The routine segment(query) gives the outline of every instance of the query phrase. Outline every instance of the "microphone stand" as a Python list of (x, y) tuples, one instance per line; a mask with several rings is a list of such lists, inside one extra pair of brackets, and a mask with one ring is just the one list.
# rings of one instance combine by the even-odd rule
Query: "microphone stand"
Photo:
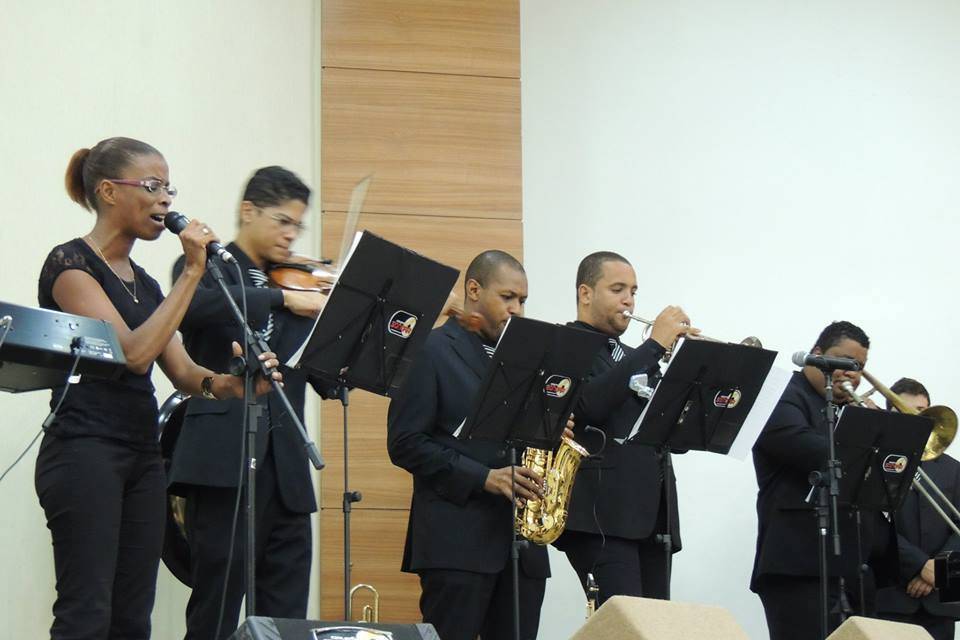
[[(842, 476), (841, 464), (836, 455), (834, 439), (834, 430), (836, 418), (836, 406), (833, 401), (833, 391), (832, 370), (823, 370), (825, 381), (826, 417), (825, 426), (828, 449), (826, 464), (826, 472), (812, 471), (809, 480), (813, 490), (817, 495), (817, 504), (816, 508), (819, 536), (821, 630), (823, 639), (827, 638), (829, 627), (829, 591), (828, 532), (832, 543), (833, 556), (839, 557), (841, 553), (838, 510), (839, 481)], [(844, 579), (840, 576), (838, 597), (842, 600), (844, 596)]]
[[(207, 269), (218, 285), (231, 311), (244, 333), (245, 351), (251, 361), (244, 360), (241, 366), (245, 377), (244, 390), (244, 401), (247, 407), (246, 442), (247, 451), (246, 498), (245, 605), (245, 617), (255, 616), (256, 538), (255, 499), (256, 477), (256, 438), (258, 427), (258, 420), (262, 410), (258, 403), (255, 391), (256, 376), (260, 374), (270, 381), (272, 389), (296, 427), (303, 441), (308, 459), (317, 470), (321, 470), (325, 465), (317, 447), (310, 437), (279, 382), (272, 378), (271, 371), (258, 357), (269, 350), (268, 345), (252, 331), (228, 289), (216, 260), (211, 256), (207, 261)], [(244, 286), (242, 278), (238, 285)], [(240, 374), (236, 371), (232, 371), (236, 375)]]

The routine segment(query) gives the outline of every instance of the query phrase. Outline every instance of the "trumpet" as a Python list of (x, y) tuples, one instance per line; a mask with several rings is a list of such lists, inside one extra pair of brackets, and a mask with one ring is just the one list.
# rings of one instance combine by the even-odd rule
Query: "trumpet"
[[(922, 411), (918, 411), (904, 402), (902, 398), (880, 382), (866, 371), (861, 373), (873, 386), (873, 391), (877, 391), (891, 402), (901, 413), (931, 418), (934, 424), (921, 457), (922, 462), (937, 459), (952, 442), (957, 433), (958, 421), (955, 412), (948, 407), (940, 405), (931, 406)], [(943, 507), (950, 509), (956, 519), (960, 522), (960, 512), (923, 469), (919, 465), (912, 485), (928, 502), (944, 521), (959, 536), (960, 530), (953, 518), (949, 516)], [(844, 381), (840, 385), (857, 405), (865, 408), (864, 396), (857, 394), (850, 381)], [(931, 493), (937, 496), (939, 503)]]
[[(621, 313), (627, 318), (645, 325), (642, 335), (644, 341), (650, 337), (655, 322), (632, 313), (628, 310), (625, 310)], [(759, 338), (752, 336), (748, 336), (742, 340), (739, 344), (751, 347), (762, 348), (762, 343)], [(686, 336), (690, 339), (721, 343), (727, 343), (728, 341), (709, 337), (702, 334)], [(668, 362), (677, 343), (676, 342), (668, 348), (663, 358), (664, 362)]]

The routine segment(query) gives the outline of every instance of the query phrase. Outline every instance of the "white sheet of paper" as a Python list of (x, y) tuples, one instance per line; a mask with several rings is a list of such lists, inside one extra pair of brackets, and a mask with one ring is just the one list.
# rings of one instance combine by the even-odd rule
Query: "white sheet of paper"
[[(301, 345), (285, 364), (289, 367), (296, 368), (299, 364), (301, 358), (309, 340), (312, 336), (320, 319), (324, 313), (322, 309), (313, 326)], [(332, 296), (339, 280), (339, 275), (343, 273), (359, 242), (364, 232), (360, 231), (355, 233), (354, 238), (346, 257), (338, 270), (337, 280), (332, 285), (328, 299)]]
[(767, 376), (755, 402), (746, 418), (742, 427), (730, 450), (728, 455), (739, 460), (745, 460), (777, 404), (792, 376), (792, 371), (775, 366), (773, 366)]

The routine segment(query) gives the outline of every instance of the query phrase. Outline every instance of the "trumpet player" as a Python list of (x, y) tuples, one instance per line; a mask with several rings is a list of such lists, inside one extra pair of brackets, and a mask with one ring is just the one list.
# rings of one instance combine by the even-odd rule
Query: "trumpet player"
[[(401, 570), (418, 574), (422, 590), (420, 609), (425, 622), (433, 624), (443, 640), (499, 640), (513, 637), (511, 544), (513, 519), (511, 509), (512, 490), (510, 461), (502, 455), (503, 444), (480, 440), (459, 440), (455, 434), (467, 415), (498, 340), (510, 316), (522, 315), (527, 295), (527, 278), (521, 263), (505, 252), (493, 250), (479, 254), (468, 266), (465, 276), (464, 315), (478, 314), (482, 321), (477, 331), (469, 331), (453, 318), (431, 333), (398, 395), (390, 402), (388, 414), (388, 452), (393, 463), (413, 474), (413, 496)], [(519, 591), (521, 639), (535, 639), (549, 566), (546, 547), (528, 544), (520, 553)], [(542, 479), (529, 468), (516, 468), (516, 494), (519, 499), (542, 498)]]
[[(919, 625), (925, 628), (935, 640), (954, 639), (955, 620), (960, 619), (960, 605), (942, 603), (934, 589), (934, 556), (944, 552), (960, 550), (960, 539), (927, 502), (911, 489), (896, 515), (897, 543), (899, 558), (899, 576), (896, 584), (879, 590), (877, 596), (878, 615), (885, 619)], [(960, 462), (945, 453), (938, 457), (921, 463), (923, 470), (955, 506), (960, 507)], [(902, 378), (890, 387), (908, 405), (919, 412), (930, 407), (930, 395), (922, 383), (909, 378)], [(887, 410), (895, 410), (888, 399)]]
[[(668, 306), (656, 317), (649, 339), (634, 349), (620, 342), (634, 308), (637, 285), (636, 273), (626, 257), (606, 251), (589, 254), (580, 263), (576, 276), (577, 320), (568, 325), (606, 335), (609, 347), (596, 355), (590, 381), (585, 385), (576, 410), (575, 439), (593, 453), (603, 449), (598, 457), (583, 460), (574, 484), (566, 529), (554, 545), (565, 554), (585, 587), (588, 573), (592, 573), (599, 588), (598, 607), (613, 594), (667, 599), (669, 583), (666, 555), (656, 536), (666, 528), (660, 457), (664, 454), (651, 447), (623, 442), (646, 402), (629, 389), (629, 379), (636, 374), (648, 373), (652, 381), (659, 373), (659, 361), (679, 337), (700, 332), (690, 327), (690, 319), (680, 307)], [(680, 550), (679, 526), (675, 492), (671, 492), (671, 512), (672, 552)]]
[[(771, 640), (821, 640), (820, 575), (818, 524), (812, 506), (806, 499), (811, 493), (810, 472), (824, 470), (828, 452), (825, 412), (825, 374), (815, 367), (807, 366), (795, 372), (753, 448), (753, 459), (759, 488), (757, 501), (758, 535), (755, 560), (750, 587), (760, 597), (765, 613)], [(858, 536), (854, 512), (843, 508), (839, 515), (841, 554), (839, 559), (829, 556), (829, 631), (841, 621), (839, 613), (866, 612), (869, 616), (874, 612), (873, 579), (893, 576), (895, 561), (892, 555), (892, 527), (879, 513), (863, 514), (862, 536)], [(850, 322), (834, 322), (821, 331), (812, 350), (816, 354), (853, 359), (864, 367), (871, 342), (863, 330)], [(842, 386), (849, 381), (855, 390), (860, 380), (860, 371), (833, 371), (836, 404), (848, 404), (853, 398)], [(865, 574), (865, 602), (860, 602), (858, 538), (862, 540), (860, 551), (870, 568)], [(842, 592), (839, 585), (842, 575), (845, 585)]]

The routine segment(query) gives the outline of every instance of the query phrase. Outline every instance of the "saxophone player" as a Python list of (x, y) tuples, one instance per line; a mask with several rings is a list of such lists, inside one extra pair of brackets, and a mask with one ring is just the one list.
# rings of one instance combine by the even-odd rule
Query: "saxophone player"
[[(471, 332), (452, 319), (431, 333), (398, 395), (390, 402), (388, 414), (388, 451), (393, 463), (413, 474), (414, 487), (402, 569), (419, 575), (422, 592), (420, 607), (424, 622), (433, 624), (443, 640), (497, 640), (513, 637), (511, 541), (513, 528), (511, 470), (500, 443), (478, 440), (459, 440), (455, 434), (467, 415), (495, 347), (509, 317), (522, 314), (527, 295), (527, 278), (521, 263), (505, 252), (493, 250), (481, 253), (470, 264), (465, 275), (464, 315), (476, 314), (483, 320), (477, 332)], [(521, 639), (535, 639), (549, 566), (546, 547), (528, 544), (521, 550), (519, 583)], [(518, 499), (542, 498), (541, 478), (528, 468), (515, 468)]]
[[(669, 595), (668, 568), (663, 546), (656, 535), (664, 530), (665, 512), (660, 455), (655, 448), (633, 443), (623, 444), (616, 439), (625, 438), (645, 403), (629, 389), (629, 379), (633, 374), (646, 373), (652, 377), (659, 374), (659, 362), (665, 352), (681, 335), (700, 333), (690, 328), (688, 316), (678, 307), (666, 307), (654, 322), (649, 339), (635, 349), (619, 342), (630, 321), (623, 312), (633, 312), (637, 281), (634, 269), (625, 257), (606, 251), (589, 254), (581, 261), (577, 273), (577, 320), (568, 325), (606, 335), (610, 347), (597, 354), (589, 379), (577, 404), (575, 439), (593, 453), (603, 449), (599, 457), (584, 459), (574, 482), (566, 530), (554, 544), (566, 554), (586, 590), (587, 574), (592, 572), (599, 588), (598, 607), (612, 595), (626, 595), (666, 599)], [(671, 492), (672, 552), (681, 549), (675, 492)]]

